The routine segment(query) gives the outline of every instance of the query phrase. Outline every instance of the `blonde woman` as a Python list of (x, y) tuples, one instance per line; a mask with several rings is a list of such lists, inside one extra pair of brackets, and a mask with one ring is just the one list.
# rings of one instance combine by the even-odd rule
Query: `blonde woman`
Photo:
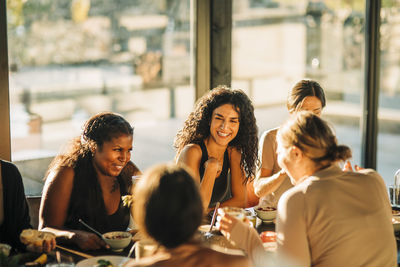
[[(391, 221), (391, 208), (384, 182), (380, 175), (371, 169), (365, 169), (357, 172), (343, 171), (337, 163), (348, 159), (352, 154), (348, 146), (338, 145), (335, 135), (325, 121), (310, 112), (301, 112), (281, 127), (277, 133), (278, 153), (278, 163), (289, 176), (294, 187), (283, 194), (278, 205), (277, 224), (276, 229), (279, 255), (283, 255), (293, 260), (300, 266), (397, 266), (397, 255), (396, 244)], [(252, 246), (245, 247), (251, 255), (260, 250), (261, 242), (250, 229), (226, 215), (220, 221), (221, 229), (225, 234), (231, 233), (230, 238), (246, 246), (241, 240), (252, 240)]]

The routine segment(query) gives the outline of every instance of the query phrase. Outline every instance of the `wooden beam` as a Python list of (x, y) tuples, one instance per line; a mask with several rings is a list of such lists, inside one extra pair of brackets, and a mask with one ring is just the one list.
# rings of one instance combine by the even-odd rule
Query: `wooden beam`
[(211, 89), (219, 85), (226, 85), (230, 87), (231, 83), (231, 66), (232, 58), (231, 54), (232, 40), (232, 0), (213, 0), (211, 8), (211, 64)]
[(198, 99), (210, 90), (210, 6), (211, 0), (196, 0), (196, 21), (197, 19), (196, 28), (196, 54), (195, 59), (196, 73), (195, 78), (196, 80), (195, 84), (196, 84), (195, 94), (196, 100)]
[(6, 6), (6, 0), (0, 0), (0, 158), (11, 161), (11, 150), (10, 127), (10, 120), (9, 97), (9, 87), (8, 60), (7, 37), (7, 29)]

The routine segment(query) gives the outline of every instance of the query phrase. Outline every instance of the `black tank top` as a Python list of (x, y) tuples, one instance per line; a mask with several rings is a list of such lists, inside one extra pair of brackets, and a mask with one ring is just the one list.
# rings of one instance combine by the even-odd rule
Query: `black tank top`
[[(220, 174), (215, 180), (209, 207), (214, 207), (217, 202), (222, 202), (226, 201), (232, 197), (231, 186), (231, 177), (229, 165), (229, 157), (227, 149), (224, 154), (223, 166)], [(205, 170), (204, 163), (209, 159), (207, 149), (203, 141), (200, 144), (202, 154), (199, 171), (200, 177), (200, 181), (202, 181)]]
[[(128, 207), (124, 206), (121, 197), (118, 208), (113, 214), (109, 215), (106, 212), (104, 204), (101, 209), (94, 209), (91, 201), (100, 201), (104, 202), (99, 184), (94, 185), (98, 192), (99, 200), (94, 200), (91, 198), (87, 198), (82, 200), (87, 194), (84, 189), (75, 184), (73, 190), (71, 197), (71, 201), (77, 201), (81, 203), (75, 203), (74, 209), (71, 209), (71, 203), (69, 208), (66, 221), (64, 224), (64, 228), (70, 229), (90, 231), (79, 222), (79, 218), (81, 218), (87, 223), (101, 233), (104, 233), (112, 231), (125, 231), (129, 225), (130, 217), (130, 211)], [(120, 186), (120, 192), (121, 196), (125, 195), (128, 193), (120, 177), (117, 178)], [(80, 193), (80, 197), (74, 198)]]

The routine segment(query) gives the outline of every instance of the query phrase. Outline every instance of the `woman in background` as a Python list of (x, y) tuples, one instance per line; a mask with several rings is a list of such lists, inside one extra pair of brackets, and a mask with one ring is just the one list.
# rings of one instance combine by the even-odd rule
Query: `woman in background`
[[(276, 207), (280, 197), (285, 191), (292, 187), (288, 175), (283, 171), (282, 171), (277, 162), (277, 148), (276, 135), (279, 128), (274, 128), (263, 133), (262, 137), (260, 139), (260, 157), (261, 165), (257, 173), (254, 183), (254, 192), (257, 197), (253, 197), (252, 198), (253, 200), (251, 205), (258, 205), (257, 196), (263, 199), (262, 200), (261, 206)], [(318, 116), (321, 116), (322, 110), (326, 104), (325, 94), (321, 86), (316, 81), (310, 80), (299, 80), (289, 92), (287, 102), (287, 108), (291, 116), (299, 111), (308, 111), (312, 112)]]
[(176, 159), (177, 163), (184, 163), (193, 171), (195, 180), (200, 183), (200, 189), (204, 208), (212, 208), (218, 201), (223, 206), (245, 207), (246, 203), (246, 182), (254, 178), (257, 161), (257, 147), (258, 141), (256, 121), (254, 114), (254, 108), (248, 96), (242, 90), (233, 90), (223, 86), (219, 86), (202, 97), (197, 103), (195, 109), (186, 120), (182, 129), (177, 134), (174, 145), (177, 150)]
[(93, 116), (85, 123), (82, 135), (74, 139), (64, 152), (55, 157), (49, 168), (46, 179), (41, 202), (39, 227), (56, 234), (57, 238), (61, 242), (77, 244), (81, 249), (88, 250), (98, 249), (102, 247), (107, 247), (106, 243), (94, 233), (88, 231), (78, 220), (81, 219), (88, 224), (102, 233), (113, 231), (123, 231), (127, 229), (130, 219), (130, 212), (128, 207), (123, 206), (121, 196), (130, 194), (132, 183), (132, 176), (140, 174), (138, 168), (130, 161), (133, 141), (133, 127), (120, 115), (108, 112), (104, 112)]
[(202, 221), (203, 215), (202, 199), (199, 193), (198, 185), (188, 171), (183, 167), (172, 165), (160, 165), (149, 169), (135, 187), (134, 192), (135, 199), (134, 206), (134, 218), (139, 230), (147, 236), (153, 239), (159, 245), (159, 249), (154, 255), (130, 261), (123, 266), (132, 267), (137, 266), (190, 267), (221, 266), (244, 267), (249, 266), (249, 260), (242, 256), (235, 256), (222, 253), (203, 246), (195, 236), (195, 234)]
[[(277, 133), (278, 150), (278, 163), (289, 176), (294, 187), (285, 192), (279, 201), (276, 227), (278, 251), (279, 255), (292, 260), (299, 266), (397, 266), (397, 252), (395, 238), (393, 232), (391, 208), (385, 184), (380, 175), (371, 169), (364, 169), (357, 172), (344, 171), (338, 166), (338, 162), (347, 160), (352, 155), (348, 146), (338, 145), (336, 138), (328, 124), (317, 116), (309, 112), (301, 112), (281, 127)], [(262, 264), (262, 245), (257, 233), (232, 217), (225, 215), (220, 221), (220, 228), (222, 232), (245, 249), (257, 264)]]

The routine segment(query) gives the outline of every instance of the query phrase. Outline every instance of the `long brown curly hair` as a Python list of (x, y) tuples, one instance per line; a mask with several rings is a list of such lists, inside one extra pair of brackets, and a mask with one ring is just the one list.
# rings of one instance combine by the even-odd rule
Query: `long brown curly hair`
[(213, 111), (220, 106), (226, 104), (232, 104), (239, 115), (239, 122), (240, 120), (239, 130), (235, 138), (229, 143), (229, 147), (234, 147), (242, 154), (241, 161), (241, 166), (245, 172), (246, 176), (244, 183), (254, 178), (255, 171), (258, 164), (258, 130), (255, 117), (253, 104), (246, 94), (241, 90), (235, 89), (231, 89), (225, 86), (218, 86), (198, 100), (194, 110), (190, 114), (184, 123), (183, 129), (179, 130), (175, 138), (174, 145), (177, 151), (176, 158), (185, 146), (192, 143), (199, 144), (210, 135), (210, 124)]

